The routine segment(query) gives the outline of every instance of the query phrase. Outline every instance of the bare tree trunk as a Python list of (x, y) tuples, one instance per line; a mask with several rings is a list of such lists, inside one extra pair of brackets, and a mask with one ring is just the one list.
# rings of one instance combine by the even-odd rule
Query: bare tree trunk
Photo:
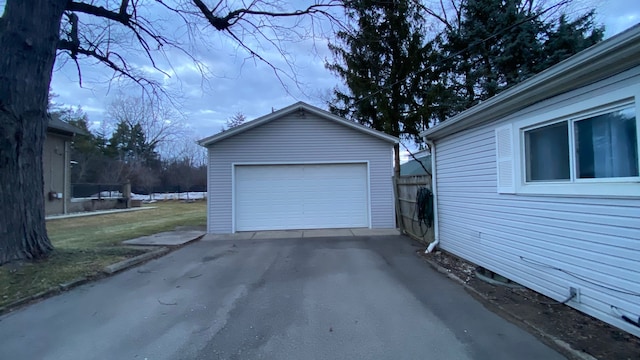
[(8, 0), (3, 15), (0, 19), (0, 240), (0, 264), (14, 260), (43, 258), (53, 249), (47, 234), (44, 217), (43, 171), (42, 154), (47, 122), (46, 118), (49, 86), (56, 53), (60, 23), (67, 0)]

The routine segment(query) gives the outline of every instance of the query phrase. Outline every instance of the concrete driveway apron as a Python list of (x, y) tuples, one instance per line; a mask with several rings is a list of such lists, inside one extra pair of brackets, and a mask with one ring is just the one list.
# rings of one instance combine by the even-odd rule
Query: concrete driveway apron
[(340, 359), (559, 359), (563, 357), (523, 330), (491, 312), (465, 292), (463, 288), (432, 269), (414, 253), (418, 248), (407, 238), (399, 236), (199, 241), (144, 265), (43, 301), (0, 318), (0, 359)]

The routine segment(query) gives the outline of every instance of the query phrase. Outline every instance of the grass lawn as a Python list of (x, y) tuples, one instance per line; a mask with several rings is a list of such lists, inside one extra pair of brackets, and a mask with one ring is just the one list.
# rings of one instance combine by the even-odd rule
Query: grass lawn
[(12, 263), (0, 267), (0, 307), (25, 297), (33, 295), (80, 277), (97, 275), (105, 266), (142, 253), (142, 249), (123, 246), (121, 241), (171, 230), (179, 226), (206, 226), (206, 202), (185, 203), (176, 201), (168, 201), (151, 204), (156, 209), (46, 221), (48, 233), (55, 249), (49, 258), (38, 262)]

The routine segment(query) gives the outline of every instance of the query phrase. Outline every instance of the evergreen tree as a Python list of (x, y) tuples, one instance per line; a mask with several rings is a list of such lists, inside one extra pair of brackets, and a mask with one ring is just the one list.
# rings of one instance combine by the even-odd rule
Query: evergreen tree
[(604, 27), (596, 25), (594, 21), (596, 11), (592, 10), (572, 21), (568, 20), (566, 15), (561, 15), (558, 19), (556, 24), (550, 24), (550, 28), (547, 32), (544, 46), (547, 56), (543, 62), (541, 68), (536, 70), (540, 71), (562, 61), (576, 53), (593, 45), (602, 40), (604, 35)]
[(117, 124), (116, 130), (113, 133), (106, 148), (107, 154), (112, 157), (117, 158), (127, 163), (140, 162), (149, 165), (155, 161), (158, 157), (153, 144), (149, 144), (143, 131), (142, 126), (138, 123), (131, 126), (126, 122), (122, 121)]
[(602, 40), (604, 28), (595, 26), (593, 10), (572, 21), (568, 21), (566, 15), (562, 14), (554, 20), (547, 20), (544, 16), (546, 10), (533, 6), (531, 1), (523, 0), (462, 0), (460, 7), (460, 22), (446, 28), (443, 35), (442, 48), (446, 55), (447, 61), (441, 66), (449, 73), (448, 83), (457, 95), (450, 105), (455, 112), (459, 112), (495, 95), (541, 71)]
[[(407, 0), (385, 1), (363, 0), (345, 1), (347, 19), (358, 25), (354, 29), (341, 31), (337, 35), (339, 42), (328, 45), (336, 62), (325, 66), (341, 78), (347, 87), (347, 92), (338, 88), (334, 89), (334, 101), (329, 105), (332, 112), (394, 136), (409, 138), (419, 141), (419, 131), (428, 126), (430, 109), (423, 106), (422, 101), (427, 91), (424, 80), (431, 69), (425, 68), (425, 58), (431, 48), (425, 45), (423, 26), (424, 22), (416, 2)], [(399, 171), (399, 145), (395, 145), (396, 175)]]
[(232, 116), (228, 119), (227, 118), (225, 126), (223, 126), (222, 131), (225, 131), (230, 129), (241, 125), (244, 124), (246, 120), (246, 116), (241, 112), (238, 112)]

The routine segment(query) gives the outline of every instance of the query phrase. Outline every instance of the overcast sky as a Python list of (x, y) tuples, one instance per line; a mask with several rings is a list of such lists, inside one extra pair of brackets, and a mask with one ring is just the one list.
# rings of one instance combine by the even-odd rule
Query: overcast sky
[[(150, 68), (140, 53), (125, 54), (136, 64), (141, 64), (152, 78), (160, 80), (170, 92), (182, 94), (178, 99), (181, 110), (187, 115), (187, 122), (197, 139), (217, 133), (228, 117), (240, 111), (250, 120), (298, 101), (302, 101), (325, 108), (324, 100), (328, 98), (332, 88), (339, 84), (339, 80), (323, 68), (325, 60), (332, 58), (322, 37), (285, 44), (284, 48), (291, 55), (300, 86), (296, 86), (291, 80), (284, 77), (282, 81), (275, 76), (271, 68), (262, 62), (251, 59), (228, 38), (212, 30), (205, 34), (207, 46), (198, 46), (189, 50), (207, 66), (210, 73), (208, 81), (203, 82), (201, 75), (186, 55), (173, 50), (168, 53), (172, 67), (160, 59), (160, 65), (169, 76), (164, 75)], [(63, 64), (59, 61), (56, 66), (51, 85), (52, 91), (58, 95), (55, 102), (84, 108), (92, 122), (98, 123), (104, 119), (107, 106), (120, 91), (137, 95), (141, 94), (138, 88), (120, 88), (117, 83), (105, 83), (111, 74), (103, 65), (92, 63), (82, 63), (83, 87), (79, 87), (76, 65), (70, 62)], [(596, 7), (598, 20), (606, 26), (606, 38), (614, 35), (640, 22), (640, 0), (582, 0), (582, 4)], [(270, 48), (257, 49), (265, 58), (278, 67), (287, 68), (282, 56)], [(331, 30), (325, 28), (321, 30), (327, 35)]]

